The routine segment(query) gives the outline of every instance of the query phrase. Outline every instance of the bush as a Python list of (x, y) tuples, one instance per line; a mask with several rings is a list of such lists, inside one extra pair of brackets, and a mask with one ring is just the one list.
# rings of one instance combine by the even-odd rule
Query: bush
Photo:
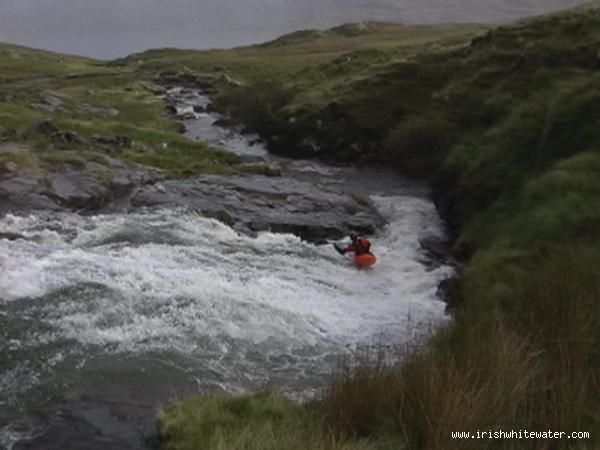
[(442, 117), (434, 115), (428, 116), (409, 116), (390, 132), (384, 143), (384, 150), (392, 161), (400, 165), (402, 169), (414, 174), (423, 174), (429, 172), (439, 164), (440, 160), (456, 140), (458, 132), (457, 128), (454, 124)]
[(233, 117), (249, 129), (265, 137), (276, 134), (284, 123), (277, 113), (287, 104), (293, 95), (291, 91), (286, 88), (283, 83), (275, 80), (261, 80), (250, 85), (231, 87), (217, 98), (215, 103), (219, 109), (224, 109)]

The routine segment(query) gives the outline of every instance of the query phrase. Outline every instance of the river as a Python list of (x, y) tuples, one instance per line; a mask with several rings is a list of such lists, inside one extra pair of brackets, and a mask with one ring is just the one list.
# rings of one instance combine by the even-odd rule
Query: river
[[(247, 235), (186, 208), (143, 208), (127, 213), (83, 214), (38, 212), (0, 217), (0, 232), (19, 233), (27, 239), (0, 242), (0, 449), (137, 449), (149, 447), (155, 430), (154, 417), (161, 406), (191, 394), (248, 392), (267, 387), (275, 388), (298, 400), (316, 394), (341, 356), (363, 346), (400, 345), (420, 339), (447, 320), (444, 305), (436, 296), (437, 284), (452, 273), (452, 267), (430, 259), (419, 244), (425, 238), (442, 238), (445, 231), (425, 187), (382, 170), (327, 166), (313, 161), (288, 160), (271, 156), (253, 138), (213, 124), (219, 115), (201, 112), (185, 122), (190, 138), (203, 140), (251, 159), (282, 166), (283, 176), (329, 191), (353, 190), (368, 198), (388, 222), (372, 239), (379, 262), (372, 270), (359, 271), (327, 245), (312, 244), (293, 235), (267, 232)], [(194, 90), (181, 108), (207, 104), (209, 100)]]

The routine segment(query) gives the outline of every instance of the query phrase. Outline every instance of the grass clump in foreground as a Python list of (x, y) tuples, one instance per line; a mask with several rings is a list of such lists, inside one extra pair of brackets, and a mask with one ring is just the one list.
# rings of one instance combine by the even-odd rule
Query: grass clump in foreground
[[(230, 449), (263, 450), (301, 449), (312, 450), (373, 450), (378, 447), (367, 440), (348, 440), (325, 434), (320, 428), (309, 409), (292, 403), (271, 392), (240, 397), (218, 396), (195, 397), (163, 410), (159, 415), (160, 429), (162, 440), (161, 447), (167, 450), (223, 450)], [(384, 447), (390, 450), (397, 447)]]

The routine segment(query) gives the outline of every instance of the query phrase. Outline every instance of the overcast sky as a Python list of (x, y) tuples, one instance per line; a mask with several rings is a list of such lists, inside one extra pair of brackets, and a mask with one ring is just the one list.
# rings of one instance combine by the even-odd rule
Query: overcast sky
[(585, 0), (0, 0), (0, 41), (17, 43), (34, 47), (104, 58), (112, 58), (149, 48), (172, 46), (190, 48), (226, 47), (263, 41), (300, 28), (321, 28), (357, 20), (394, 20), (409, 23), (430, 23), (466, 21), (502, 20), (580, 4)]

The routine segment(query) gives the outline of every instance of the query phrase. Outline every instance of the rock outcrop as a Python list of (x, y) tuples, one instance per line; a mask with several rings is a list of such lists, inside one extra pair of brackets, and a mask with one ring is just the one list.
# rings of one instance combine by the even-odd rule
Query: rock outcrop
[(140, 187), (132, 197), (128, 208), (151, 207), (184, 207), (193, 209), (205, 216), (219, 219), (241, 232), (252, 233), (264, 231), (293, 233), (308, 241), (319, 242), (343, 237), (351, 230), (372, 235), (376, 228), (383, 225), (385, 221), (379, 213), (367, 205), (361, 205), (351, 196), (339, 193), (324, 191), (309, 183), (291, 179), (256, 176), (233, 178), (206, 175), (183, 180), (171, 180), (151, 185)]

